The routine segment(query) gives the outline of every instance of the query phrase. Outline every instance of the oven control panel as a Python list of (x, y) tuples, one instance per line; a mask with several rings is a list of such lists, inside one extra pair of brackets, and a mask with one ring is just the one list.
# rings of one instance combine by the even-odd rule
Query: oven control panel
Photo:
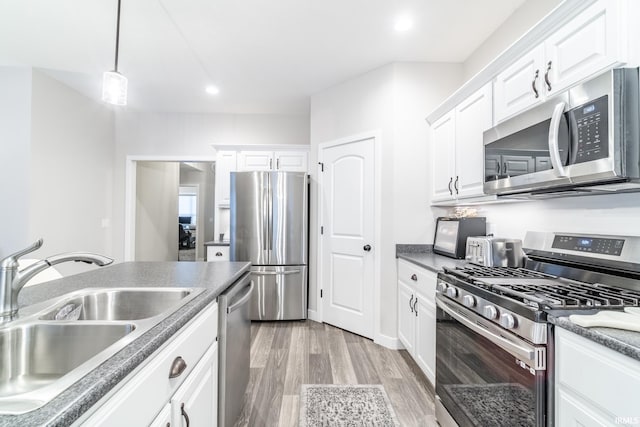
[(617, 238), (613, 238), (567, 235), (556, 235), (553, 241), (552, 248), (561, 249), (585, 253), (590, 253), (617, 256), (621, 255), (625, 240)]

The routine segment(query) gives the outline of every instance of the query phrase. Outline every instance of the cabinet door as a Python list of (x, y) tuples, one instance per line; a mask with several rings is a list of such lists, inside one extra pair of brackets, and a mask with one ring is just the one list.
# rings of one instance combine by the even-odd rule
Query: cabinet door
[(408, 352), (413, 355), (414, 353), (415, 329), (416, 320), (413, 305), (415, 302), (415, 294), (412, 287), (398, 280), (398, 336)]
[(484, 155), (483, 132), (492, 126), (492, 87), (489, 83), (456, 107), (455, 126), (455, 165), (456, 173), (454, 179), (454, 190), (459, 198), (483, 195), (483, 185), (484, 181), (483, 170), (483, 159)]
[(616, 418), (612, 417), (603, 417), (595, 411), (590, 403), (586, 404), (566, 390), (561, 387), (556, 390), (557, 395), (556, 400), (557, 404), (556, 408), (555, 425), (562, 426), (597, 427), (613, 426), (615, 425), (612, 421)]
[(585, 78), (624, 60), (621, 56), (624, 52), (622, 48), (625, 32), (623, 23), (618, 14), (619, 2), (606, 0), (597, 2), (545, 40), (545, 75), (548, 71), (548, 78), (551, 89), (545, 88), (550, 95), (560, 91)]
[(455, 111), (451, 111), (434, 123), (432, 127), (432, 143), (433, 195), (432, 200), (450, 200), (456, 198), (453, 191), (455, 142)]
[(228, 207), (230, 203), (230, 172), (236, 171), (236, 163), (237, 159), (235, 151), (220, 151), (217, 156), (216, 165), (216, 205), (220, 207)]
[(275, 169), (282, 171), (307, 172), (308, 167), (307, 152), (301, 151), (279, 151), (274, 154), (275, 160)]
[(498, 123), (533, 105), (543, 101), (544, 93), (544, 87), (543, 82), (545, 70), (544, 68), (544, 45), (540, 45), (514, 63), (496, 77), (494, 87), (494, 106), (495, 122)]
[(150, 427), (170, 427), (171, 423), (171, 406), (168, 402), (162, 410), (149, 426)]
[(274, 169), (273, 151), (240, 151), (238, 154), (238, 171), (268, 171)]
[(436, 320), (436, 308), (434, 303), (429, 300), (422, 294), (417, 294), (417, 298), (416, 311), (417, 313), (415, 349), (415, 360), (432, 384), (435, 385), (435, 372)]
[(172, 416), (172, 426), (180, 427), (195, 426), (217, 426), (217, 374), (218, 346), (216, 342), (198, 363), (193, 371), (174, 395), (171, 400)]

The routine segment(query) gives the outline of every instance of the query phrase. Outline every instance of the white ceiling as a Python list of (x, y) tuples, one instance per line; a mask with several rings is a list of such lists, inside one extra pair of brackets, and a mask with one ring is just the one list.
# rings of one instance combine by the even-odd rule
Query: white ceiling
[[(129, 80), (129, 109), (158, 111), (304, 114), (308, 112), (309, 95), (390, 62), (407, 61), (463, 62), (524, 0), (162, 0), (122, 0), (120, 70)], [(48, 73), (89, 96), (100, 99), (102, 72), (113, 68), (116, 0), (0, 0), (0, 64), (21, 64), (48, 69)], [(392, 27), (398, 14), (411, 14), (414, 28), (406, 33), (398, 33)], [(204, 88), (212, 84), (221, 88), (218, 96), (206, 95)]]

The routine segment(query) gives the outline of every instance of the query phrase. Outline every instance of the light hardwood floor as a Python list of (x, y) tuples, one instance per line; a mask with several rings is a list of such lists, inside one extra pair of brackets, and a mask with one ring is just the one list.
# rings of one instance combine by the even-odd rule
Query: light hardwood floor
[(243, 411), (236, 427), (293, 426), (298, 425), (300, 384), (382, 384), (390, 399), (401, 426), (435, 426), (433, 391), (428, 381), (406, 351), (394, 351), (375, 344), (370, 340), (328, 325), (307, 320), (294, 322), (252, 322), (251, 371), (250, 382), (246, 392)]

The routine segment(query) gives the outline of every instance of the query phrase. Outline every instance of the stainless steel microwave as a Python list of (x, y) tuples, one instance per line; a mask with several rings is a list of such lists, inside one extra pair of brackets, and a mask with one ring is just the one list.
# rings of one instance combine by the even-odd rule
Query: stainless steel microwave
[(639, 72), (638, 68), (614, 69), (580, 85), (558, 94), (543, 104), (506, 121), (484, 132), (484, 193), (503, 195), (526, 193), (533, 195), (557, 192), (602, 193), (616, 191), (640, 191), (640, 143)]

